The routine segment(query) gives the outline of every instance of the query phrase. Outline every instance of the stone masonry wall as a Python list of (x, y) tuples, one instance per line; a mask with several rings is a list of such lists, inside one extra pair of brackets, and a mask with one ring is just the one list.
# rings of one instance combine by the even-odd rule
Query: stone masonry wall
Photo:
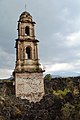
[(44, 94), (44, 86), (43, 73), (16, 73), (15, 75), (16, 89), (16, 97), (19, 97), (23, 99), (27, 99), (31, 102), (37, 102), (41, 100)]

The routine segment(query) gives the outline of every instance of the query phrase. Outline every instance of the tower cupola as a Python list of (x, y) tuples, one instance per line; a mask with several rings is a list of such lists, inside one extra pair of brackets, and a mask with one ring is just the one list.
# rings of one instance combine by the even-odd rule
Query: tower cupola
[(29, 39), (27, 38), (34, 39), (35, 38), (34, 27), (35, 22), (32, 20), (32, 16), (27, 12), (25, 12), (27, 11), (23, 12), (20, 16), (18, 23), (18, 38), (21, 39)]

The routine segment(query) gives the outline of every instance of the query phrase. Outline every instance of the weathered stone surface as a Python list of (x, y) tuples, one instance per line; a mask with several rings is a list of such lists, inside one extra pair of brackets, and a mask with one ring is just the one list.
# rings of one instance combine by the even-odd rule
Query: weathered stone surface
[(21, 73), (16, 73), (15, 75), (15, 79), (16, 85), (15, 83), (16, 87), (16, 97), (19, 97), (23, 99), (28, 99), (31, 103), (32, 101), (35, 102), (40, 101), (42, 98), (44, 94), (44, 87), (43, 74), (41, 73), (23, 73), (19, 74)]

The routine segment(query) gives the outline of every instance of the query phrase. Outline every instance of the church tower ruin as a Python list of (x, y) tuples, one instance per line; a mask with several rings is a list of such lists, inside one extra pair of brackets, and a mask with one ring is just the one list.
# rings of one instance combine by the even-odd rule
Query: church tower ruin
[(36, 39), (35, 38), (35, 30), (34, 25), (35, 27), (35, 23), (32, 19), (32, 16), (27, 12), (26, 11), (22, 13), (19, 18), (18, 25), (18, 39), (16, 39), (16, 46), (15, 44), (16, 52), (16, 63), (14, 72), (15, 78), (15, 87), (16, 97), (19, 97), (23, 99), (27, 99), (31, 102), (37, 102), (41, 100), (44, 94), (44, 87), (43, 72), (44, 72), (40, 67), (38, 56), (38, 42), (40, 42)]

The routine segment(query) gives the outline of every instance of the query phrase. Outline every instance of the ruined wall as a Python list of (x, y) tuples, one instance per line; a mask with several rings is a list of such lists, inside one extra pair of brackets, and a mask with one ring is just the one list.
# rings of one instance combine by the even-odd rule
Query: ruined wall
[(41, 100), (44, 94), (44, 86), (43, 73), (16, 73), (15, 76), (16, 88), (15, 92), (16, 90), (16, 97), (21, 97), (23, 99), (27, 99), (31, 102), (36, 102)]

